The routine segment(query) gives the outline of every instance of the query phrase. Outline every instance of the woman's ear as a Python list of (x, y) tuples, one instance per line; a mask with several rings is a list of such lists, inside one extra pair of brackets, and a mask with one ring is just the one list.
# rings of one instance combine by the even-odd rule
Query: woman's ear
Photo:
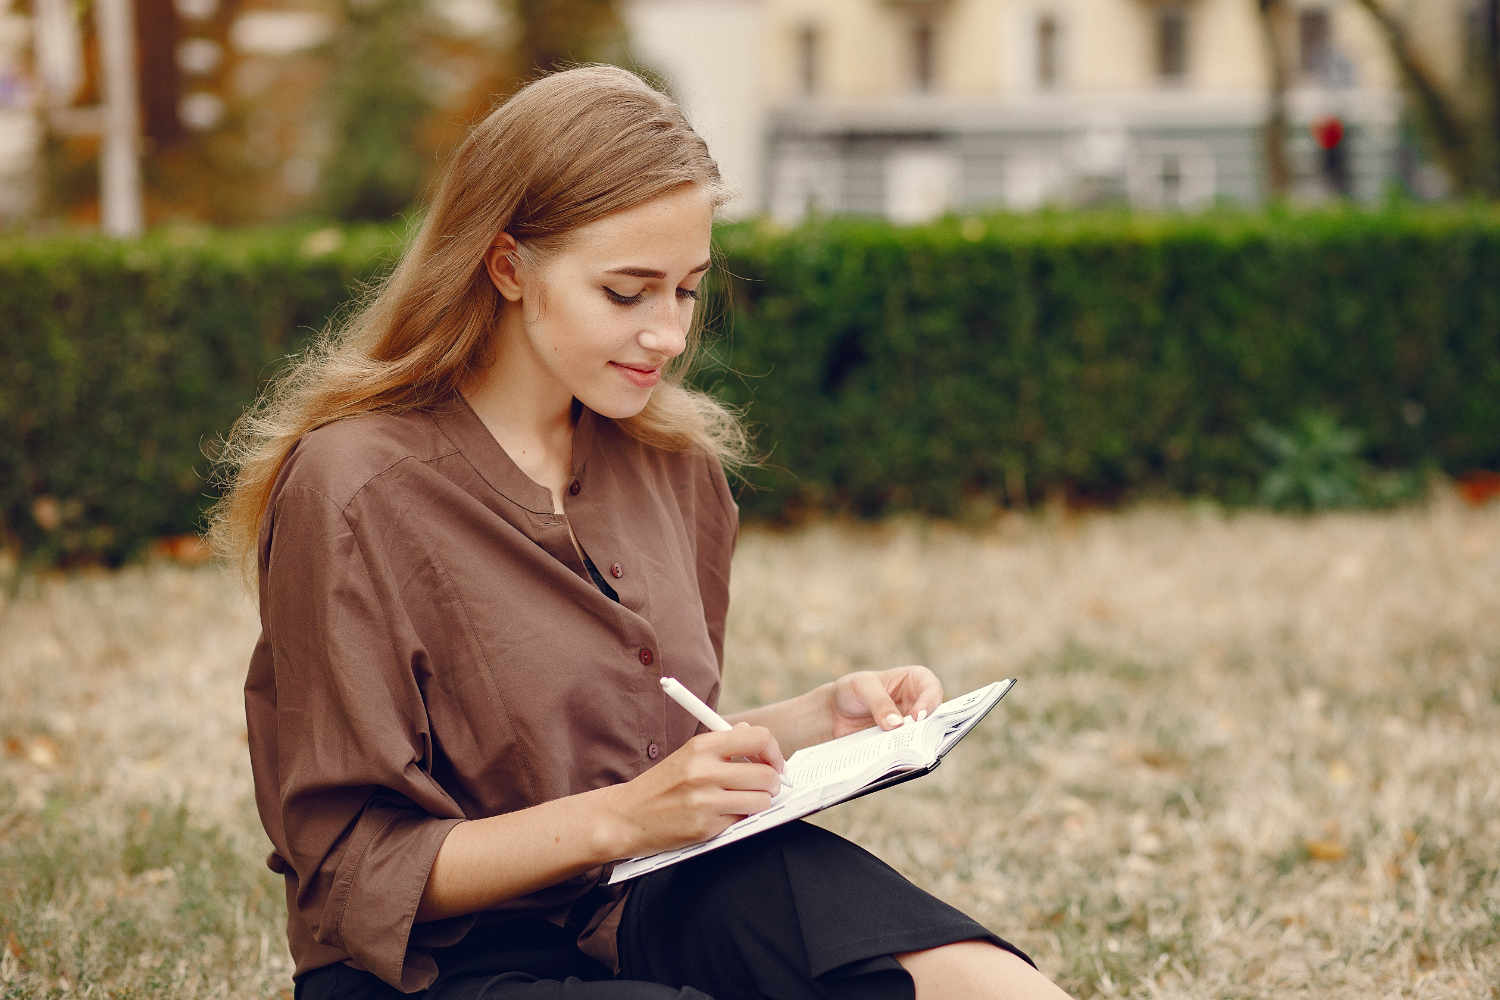
[(501, 231), (496, 237), (494, 243), (484, 256), (485, 265), (490, 279), (502, 296), (509, 301), (518, 302), (522, 299), (522, 285), (516, 266), (518, 247), (516, 240), (508, 233)]

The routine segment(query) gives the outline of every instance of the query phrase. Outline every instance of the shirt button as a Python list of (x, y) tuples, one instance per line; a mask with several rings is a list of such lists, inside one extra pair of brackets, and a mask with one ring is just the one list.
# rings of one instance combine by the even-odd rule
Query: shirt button
[(647, 747), (647, 754), (649, 758), (654, 760), (658, 758), (660, 754), (660, 750), (657, 744), (653, 742)]
[(639, 654), (639, 658), (641, 663), (648, 666), (653, 663), (654, 657), (652, 650), (649, 648), (642, 648)]
[(569, 489), (569, 493), (575, 496), (579, 494), (581, 490), (581, 484), (577, 479), (571, 482)]
[(621, 578), (623, 575), (623, 567), (617, 562), (610, 567), (611, 575), (617, 579)]

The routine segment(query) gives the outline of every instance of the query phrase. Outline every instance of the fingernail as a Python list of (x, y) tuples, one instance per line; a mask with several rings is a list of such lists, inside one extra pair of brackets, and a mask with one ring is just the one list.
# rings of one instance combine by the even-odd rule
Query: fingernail
[(926, 718), (928, 711), (924, 709), (919, 711), (915, 721), (920, 722)]
[(886, 725), (893, 728), (901, 725), (902, 721), (901, 716), (895, 713), (891, 713), (884, 720)]

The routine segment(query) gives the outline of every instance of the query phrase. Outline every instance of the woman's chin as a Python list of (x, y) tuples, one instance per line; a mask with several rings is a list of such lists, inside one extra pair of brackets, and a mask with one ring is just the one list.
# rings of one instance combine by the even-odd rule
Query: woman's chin
[(596, 396), (579, 396), (580, 401), (591, 410), (601, 416), (616, 420), (628, 419), (638, 415), (648, 403), (653, 390), (648, 389), (623, 392), (601, 393)]

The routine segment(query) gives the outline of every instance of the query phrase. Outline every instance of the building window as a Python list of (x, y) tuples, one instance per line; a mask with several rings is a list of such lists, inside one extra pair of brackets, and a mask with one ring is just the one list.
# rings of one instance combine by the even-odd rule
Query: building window
[(818, 92), (820, 79), (820, 39), (818, 29), (813, 26), (803, 26), (798, 35), (798, 77), (802, 93), (810, 95)]
[(1037, 22), (1036, 52), (1037, 84), (1040, 89), (1046, 90), (1055, 89), (1059, 84), (1061, 75), (1060, 62), (1060, 27), (1057, 18), (1051, 14), (1043, 14)]
[(935, 76), (935, 32), (932, 23), (925, 19), (920, 19), (913, 25), (910, 38), (911, 44), (913, 79), (916, 89), (920, 92), (929, 92), (933, 87)]
[(1170, 8), (1159, 12), (1157, 20), (1157, 67), (1159, 76), (1164, 80), (1174, 82), (1183, 80), (1187, 76), (1188, 64), (1188, 16), (1186, 10), (1179, 8)]
[(1298, 15), (1298, 43), (1299, 67), (1302, 74), (1309, 77), (1320, 78), (1328, 77), (1331, 69), (1332, 37), (1330, 15), (1326, 9), (1314, 8), (1300, 11)]

